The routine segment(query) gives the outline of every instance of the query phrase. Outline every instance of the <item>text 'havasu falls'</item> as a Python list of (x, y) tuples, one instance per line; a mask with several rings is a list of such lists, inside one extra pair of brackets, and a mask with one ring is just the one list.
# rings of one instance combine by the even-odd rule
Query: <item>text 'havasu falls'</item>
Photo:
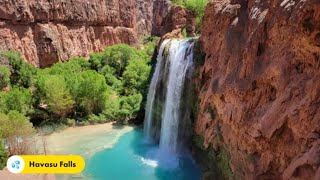
[(29, 163), (29, 167), (76, 167), (76, 163), (75, 163), (71, 161), (66, 162), (60, 161), (59, 165), (58, 163), (37, 163), (33, 161), (30, 161)]

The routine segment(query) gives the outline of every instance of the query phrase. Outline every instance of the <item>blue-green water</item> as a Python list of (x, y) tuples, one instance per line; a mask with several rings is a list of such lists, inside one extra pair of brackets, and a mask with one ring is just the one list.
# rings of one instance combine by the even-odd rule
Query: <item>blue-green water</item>
[(86, 161), (86, 168), (84, 172), (84, 176), (97, 180), (148, 180), (197, 180), (200, 176), (200, 170), (191, 158), (187, 155), (180, 155), (176, 160), (173, 156), (159, 155), (158, 145), (154, 145), (144, 142), (143, 133), (141, 129), (135, 129), (123, 135), (113, 147), (96, 153), (88, 159)]

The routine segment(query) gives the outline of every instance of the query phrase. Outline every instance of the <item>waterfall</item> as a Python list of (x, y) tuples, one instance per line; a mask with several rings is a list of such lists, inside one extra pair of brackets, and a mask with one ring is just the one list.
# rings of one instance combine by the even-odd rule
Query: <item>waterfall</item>
[(173, 152), (177, 152), (178, 148), (179, 141), (178, 136), (179, 130), (180, 112), (180, 108), (183, 90), (186, 77), (187, 70), (192, 67), (193, 59), (193, 44), (186, 40), (183, 41), (173, 40), (170, 47), (169, 52), (168, 59), (167, 59), (170, 63), (169, 76), (167, 88), (167, 92), (165, 104), (164, 109), (162, 116), (162, 122), (160, 142), (160, 149), (166, 151)]
[(165, 40), (161, 45), (157, 59), (156, 67), (152, 78), (147, 97), (147, 101), (146, 108), (144, 126), (144, 134), (148, 141), (152, 141), (152, 140), (154, 136), (154, 131), (152, 125), (152, 112), (155, 98), (156, 86), (158, 82), (161, 69), (161, 64), (163, 60), (163, 56), (164, 50), (165, 47), (168, 42), (168, 40)]
[(151, 139), (155, 142), (159, 142), (160, 151), (168, 153), (179, 153), (184, 143), (185, 139), (188, 134), (187, 125), (190, 124), (190, 117), (185, 114), (190, 114), (188, 108), (184, 105), (185, 101), (183, 100), (186, 95), (186, 84), (190, 82), (193, 65), (193, 51), (194, 41), (191, 39), (178, 40), (177, 38), (170, 41), (166, 40), (161, 45), (157, 59), (157, 63), (150, 86), (147, 101), (144, 128), (145, 135), (147, 139)]

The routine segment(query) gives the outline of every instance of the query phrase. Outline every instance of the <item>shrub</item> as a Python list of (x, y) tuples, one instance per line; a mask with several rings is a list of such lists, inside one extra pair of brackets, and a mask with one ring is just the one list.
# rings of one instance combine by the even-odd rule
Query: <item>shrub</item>
[(99, 116), (92, 114), (93, 115), (89, 115), (88, 118), (88, 122), (91, 124), (97, 124), (101, 123), (101, 120)]
[(202, 18), (204, 14), (206, 5), (207, 5), (208, 1), (209, 0), (184, 0), (184, 5), (187, 9), (196, 13), (197, 17)]
[(8, 154), (4, 147), (3, 146), (2, 142), (0, 142), (0, 170), (2, 170), (6, 165), (7, 160), (8, 158)]
[(154, 55), (155, 49), (158, 43), (159, 43), (160, 37), (152, 36), (145, 36), (147, 37), (143, 37), (141, 41), (143, 42), (141, 42), (143, 45), (143, 49), (142, 47), (143, 52), (149, 56), (149, 60)]
[(5, 97), (5, 102), (6, 110), (5, 112), (12, 110), (18, 111), (20, 113), (24, 114), (24, 115), (32, 112), (32, 95), (30, 91), (30, 90), (27, 89), (14, 87), (13, 89), (4, 95)]
[(9, 86), (10, 84), (10, 79), (11, 73), (8, 67), (0, 65), (0, 90), (1, 90)]
[(115, 73), (118, 77), (122, 76), (122, 74), (126, 67), (130, 59), (135, 55), (136, 55), (137, 51), (136, 49), (131, 47), (127, 45), (121, 44), (123, 45), (117, 45), (106, 48), (104, 52), (104, 57), (102, 61), (102, 62), (104, 65), (108, 65), (113, 68), (115, 69)]
[(74, 58), (67, 62), (60, 62), (56, 64), (55, 63), (52, 67), (47, 69), (48, 73), (52, 75), (63, 75), (67, 76), (70, 74), (83, 72), (90, 69), (90, 63), (83, 58)]
[(114, 74), (117, 78), (122, 76), (123, 73), (127, 66), (129, 61), (137, 57), (143, 58), (146, 59), (147, 55), (146, 54), (139, 51), (137, 49), (125, 44), (118, 44), (120, 45), (115, 45), (108, 47), (101, 53), (96, 54), (92, 54), (91, 53), (89, 62), (91, 63), (91, 67), (96, 70), (99, 71), (106, 65), (108, 65), (113, 68), (114, 68), (115, 72)]
[(228, 151), (224, 148), (221, 148), (219, 152), (218, 151), (217, 160), (217, 164), (218, 168), (222, 174), (225, 179), (229, 179), (234, 175), (231, 169), (229, 164), (230, 162), (230, 155)]
[(150, 74), (151, 68), (144, 60), (136, 59), (131, 61), (130, 61), (128, 66), (125, 71), (123, 75), (123, 81), (125, 90), (125, 94), (129, 95), (141, 92), (139, 93), (145, 94), (148, 83), (148, 79)]
[(105, 77), (107, 85), (108, 85), (112, 88), (111, 89), (119, 93), (120, 94), (122, 94), (123, 90), (123, 85), (121, 80), (117, 78), (114, 74), (115, 74), (115, 69), (109, 66), (110, 65), (106, 65), (100, 70), (100, 74), (101, 74)]
[(91, 71), (86, 71), (80, 74), (79, 82), (76, 97), (76, 101), (81, 110), (87, 114), (97, 114), (101, 113), (104, 109), (104, 107), (106, 99), (106, 92), (110, 90), (109, 89), (106, 83), (106, 81), (104, 77), (95, 71), (89, 70)]
[(0, 114), (2, 112), (3, 113), (8, 111), (6, 103), (6, 92), (1, 92), (0, 90)]
[(124, 120), (126, 118), (132, 118), (134, 114), (138, 112), (140, 109), (140, 105), (142, 101), (142, 95), (140, 94), (135, 94), (133, 95), (121, 97), (120, 102), (120, 114), (119, 112), (121, 119), (119, 120)]
[(36, 68), (31, 65), (24, 62), (20, 54), (20, 53), (13, 51), (8, 51), (4, 52), (1, 52), (0, 55), (8, 59), (9, 63), (11, 67), (11, 75), (12, 73), (11, 80), (11, 84), (14, 85), (23, 86), (27, 88), (31, 86), (33, 82), (34, 78), (33, 77), (36, 73)]
[(90, 125), (90, 122), (86, 121), (82, 121), (78, 124), (81, 126), (86, 126)]
[(118, 119), (120, 115), (119, 116), (120, 110), (120, 103), (119, 98), (115, 92), (112, 92), (108, 94), (108, 97), (105, 103), (105, 108), (103, 112), (104, 117), (108, 120), (111, 121), (117, 120)]
[(0, 133), (1, 137), (5, 139), (33, 134), (34, 130), (31, 123), (29, 121), (25, 116), (17, 111), (11, 111), (7, 114), (0, 113)]
[(31, 87), (33, 85), (35, 77), (34, 79), (35, 74), (36, 76), (36, 72), (37, 70), (33, 66), (24, 62), (20, 70), (18, 70), (19, 77), (18, 84), (26, 88)]
[(76, 125), (76, 121), (73, 119), (67, 118), (65, 122), (67, 126), (72, 127), (74, 127)]
[(29, 153), (32, 146), (29, 146), (29, 136), (33, 135), (35, 132), (32, 125), (26, 117), (22, 114), (17, 111), (9, 111), (9, 113), (7, 114), (0, 113), (0, 133), (2, 138), (5, 139), (8, 146), (9, 153), (12, 154), (22, 154)]
[(170, 0), (174, 3), (172, 4), (183, 6), (187, 9), (195, 13), (197, 17), (197, 22), (198, 26), (201, 26), (203, 15), (204, 17), (205, 9), (206, 7), (209, 1), (210, 0)]
[(39, 82), (39, 87), (42, 92), (43, 96), (44, 95), (43, 99), (44, 103), (48, 105), (48, 110), (54, 114), (60, 117), (64, 117), (67, 114), (72, 111), (74, 103), (74, 102), (70, 93), (68, 89), (67, 88), (66, 82), (63, 76), (55, 75), (51, 75), (49, 76), (45, 76), (43, 80), (43, 82)]
[(104, 58), (104, 53), (102, 52), (100, 53), (96, 53), (90, 54), (90, 58), (89, 61), (91, 69), (98, 71), (103, 67), (102, 62), (102, 61)]

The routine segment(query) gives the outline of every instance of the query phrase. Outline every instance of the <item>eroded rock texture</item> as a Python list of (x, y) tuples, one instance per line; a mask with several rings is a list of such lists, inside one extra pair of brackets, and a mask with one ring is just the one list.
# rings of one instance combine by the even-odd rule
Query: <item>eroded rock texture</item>
[(201, 40), (206, 57), (199, 79), (200, 95), (200, 108), (196, 126), (197, 134), (203, 136), (205, 147), (217, 150), (222, 149), (227, 149), (231, 155), (229, 163), (233, 172), (231, 179), (320, 179), (320, 59), (320, 0), (271, 0), (267, 1), (259, 0), (224, 0), (211, 3), (207, 8), (203, 23)]
[(162, 34), (160, 35), (164, 35), (173, 31), (178, 30), (179, 30), (181, 34), (184, 30), (189, 38), (191, 35), (192, 37), (197, 35), (195, 33), (196, 23), (196, 16), (195, 14), (180, 6), (172, 6), (170, 9), (170, 10), (166, 16), (163, 20)]
[(154, 3), (154, 7), (152, 25), (153, 23), (152, 30), (152, 34), (159, 36), (161, 36), (163, 35), (163, 31), (165, 24), (164, 20), (167, 15), (168, 14), (170, 10), (171, 4), (170, 0), (155, 0)]
[(139, 36), (150, 33), (152, 28), (153, 8), (153, 0), (94, 0), (90, 1), (82, 0), (0, 0), (0, 50), (6, 50), (10, 49), (20, 51), (29, 62), (37, 66), (44, 67), (50, 65), (59, 60), (66, 60), (74, 56), (86, 56), (91, 52), (100, 51), (106, 46), (118, 43), (122, 43), (133, 44), (137, 42)]
[(196, 17), (195, 13), (192, 12), (183, 7), (174, 5), (169, 1), (171, 0), (156, 0), (154, 3), (153, 19), (152, 24), (152, 34), (155, 35), (160, 36), (164, 36), (168, 34), (165, 38), (165, 39), (171, 37), (183, 37), (182, 35), (182, 31), (185, 31), (187, 36), (190, 37), (196, 36), (195, 32), (196, 30)]

